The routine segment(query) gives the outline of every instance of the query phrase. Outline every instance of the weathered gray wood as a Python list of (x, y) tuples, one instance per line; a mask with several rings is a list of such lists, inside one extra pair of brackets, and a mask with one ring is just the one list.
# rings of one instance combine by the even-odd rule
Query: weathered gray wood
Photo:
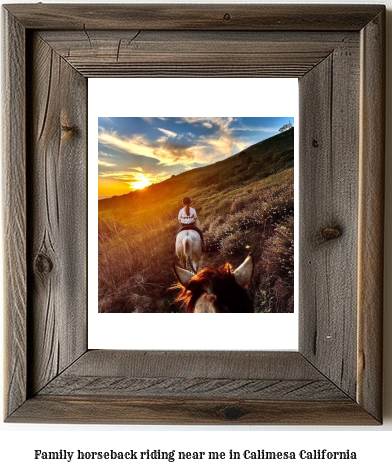
[[(7, 330), (6, 421), (35, 422), (142, 423), (187, 423), (374, 424), (382, 422), (381, 385), (382, 177), (384, 118), (384, 6), (263, 6), (182, 6), (76, 5), (13, 5), (5, 15), (5, 146), (6, 166), (6, 266), (8, 273), (6, 296)], [(276, 75), (301, 77), (301, 133), (301, 287), (301, 331), (299, 353), (150, 353), (90, 351), (86, 353), (86, 113), (86, 76), (222, 76), (265, 77)], [(246, 33), (268, 29), (274, 55), (264, 56), (262, 44), (251, 59), (240, 41), (249, 42)], [(194, 36), (202, 31), (247, 30), (237, 45), (233, 39), (218, 40), (216, 50)], [(42, 41), (47, 32), (30, 31), (25, 52), (25, 27), (48, 30), (75, 29), (80, 31), (54, 33), (52, 40)], [(125, 45), (116, 33), (114, 39), (96, 28), (129, 30), (134, 35)], [(297, 45), (284, 44), (308, 30), (302, 40), (306, 46), (303, 56)], [(183, 45), (177, 45), (176, 35), (188, 35), (188, 30), (196, 30)], [(25, 122), (28, 126), (28, 158), (26, 166)], [(356, 37), (362, 28), (359, 61)], [(166, 37), (156, 30), (178, 30)], [(319, 43), (311, 31), (320, 31)], [(25, 104), (25, 77), (29, 102)], [(344, 34), (340, 44), (330, 45)]]
[(211, 32), (195, 31), (191, 32), (175, 31), (149, 31), (121, 30), (117, 31), (86, 30), (77, 32), (65, 31), (43, 31), (39, 33), (43, 40), (49, 43), (53, 49), (70, 62), (80, 60), (100, 60), (120, 62), (127, 59), (148, 62), (149, 55), (162, 55), (164, 60), (166, 55), (193, 53), (187, 61), (192, 61), (192, 55), (200, 55), (204, 53), (207, 61), (213, 54), (243, 54), (245, 62), (248, 56), (262, 54), (266, 55), (270, 54), (272, 62), (277, 54), (302, 55), (302, 60), (306, 59), (302, 53), (309, 53), (308, 63), (312, 60), (312, 54), (321, 60), (335, 48), (341, 46), (342, 42), (349, 43), (357, 40), (357, 33), (349, 32), (333, 32), (321, 35), (316, 33), (302, 32), (292, 32), (280, 36), (275, 32)]
[[(346, 32), (335, 32), (318, 37), (316, 33), (302, 32), (294, 32), (280, 36), (273, 32), (230, 32), (134, 31), (99, 31), (93, 30), (80, 32), (46, 31), (40, 32), (41, 37), (74, 67), (87, 77), (119, 77), (151, 75), (164, 76), (178, 75), (182, 77), (207, 75), (232, 76), (241, 76), (248, 75), (272, 77), (301, 77), (343, 42), (348, 46), (357, 39), (357, 34)], [(230, 56), (230, 67), (226, 64)]]
[[(357, 291), (356, 277), (358, 269), (358, 171), (359, 125), (358, 121), (359, 111), (359, 49), (336, 48), (332, 56), (333, 60), (332, 130), (331, 159), (334, 164), (332, 168), (330, 196), (330, 221), (325, 222), (340, 227), (342, 234), (335, 241), (341, 247), (330, 260), (330, 267), (333, 272), (329, 306), (330, 310), (329, 330), (333, 330), (336, 345), (334, 348), (330, 340), (324, 340), (331, 354), (336, 351), (333, 364), (325, 362), (320, 368), (333, 381), (355, 400), (356, 389), (357, 350), (356, 346), (357, 324), (357, 302), (354, 296)], [(329, 353), (327, 347), (324, 352)]]
[[(319, 369), (354, 399), (356, 391), (356, 322), (357, 316), (356, 297), (357, 252), (358, 174), (358, 150), (359, 64), (358, 51), (343, 47), (337, 49), (300, 81), (301, 170), (300, 177), (300, 241), (301, 245), (300, 270), (300, 342), (301, 352)], [(337, 233), (329, 238), (326, 229), (334, 229)]]
[(29, 264), (31, 284), (31, 335), (32, 357), (30, 390), (34, 394), (87, 350), (86, 341), (87, 295), (86, 270), (87, 200), (86, 191), (86, 79), (72, 68), (35, 34), (31, 40), (33, 46), (31, 84), (31, 158), (29, 164), (30, 185), (29, 190)]
[(295, 31), (299, 30), (318, 31), (335, 31), (339, 30), (356, 31), (364, 27), (380, 10), (380, 5), (338, 5), (322, 5), (318, 4), (296, 5), (279, 4), (271, 5), (205, 5), (201, 7), (197, 5), (146, 5), (96, 4), (92, 6), (88, 4), (62, 4), (58, 5), (38, 4), (16, 4), (5, 6), (8, 10), (19, 18), (26, 28), (41, 29), (111, 29), (218, 30), (272, 30)]
[(211, 379), (203, 377), (199, 378), (186, 377), (182, 378), (177, 377), (145, 378), (108, 377), (70, 376), (62, 375), (41, 391), (39, 395), (54, 395), (81, 396), (96, 395), (97, 391), (103, 396), (129, 397), (136, 398), (146, 397), (157, 398), (174, 398), (181, 399), (198, 397), (202, 399), (227, 398), (233, 400), (241, 399), (256, 400), (322, 400), (334, 401), (346, 399), (346, 395), (328, 380), (320, 381), (309, 380), (249, 379)]
[(249, 379), (262, 378), (268, 379), (277, 378), (291, 380), (324, 380), (324, 376), (310, 364), (299, 352), (263, 352), (253, 351), (249, 352), (239, 351), (145, 351), (93, 350), (86, 353), (67, 370), (67, 375), (76, 376), (84, 375), (88, 376), (119, 377), (194, 377), (235, 379), (236, 378)]
[(292, 31), (288, 32), (272, 31), (208, 31), (154, 30), (134, 30), (130, 29), (116, 30), (49, 30), (39, 30), (40, 37), (48, 42), (61, 55), (66, 58), (70, 56), (80, 57), (95, 56), (102, 54), (120, 56), (132, 52), (138, 53), (141, 48), (145, 48), (146, 52), (169, 51), (177, 52), (190, 50), (195, 46), (199, 51), (228, 51), (228, 45), (238, 52), (252, 53), (254, 47), (258, 51), (264, 51), (268, 48), (276, 49), (284, 48), (288, 51), (294, 51), (300, 48), (310, 51), (331, 50), (345, 43), (356, 42), (358, 33), (346, 31)]
[(95, 350), (87, 353), (40, 391), (40, 395), (71, 395), (76, 396), (93, 395), (98, 391), (101, 395), (144, 398), (193, 398), (197, 396), (203, 399), (224, 398), (236, 399), (285, 400), (343, 400), (347, 396), (312, 366), (307, 361), (301, 354), (290, 352), (264, 352), (176, 351), (172, 352), (152, 351), (121, 351)]
[[(122, 400), (114, 409), (111, 420), (118, 422), (145, 422), (148, 418), (153, 423), (166, 421), (172, 423), (217, 423), (222, 422), (257, 423), (319, 423), (321, 419), (334, 423), (343, 423), (336, 416), (345, 405), (350, 413), (350, 423), (374, 424), (374, 419), (368, 416), (336, 386), (311, 365), (298, 353), (272, 352), (175, 352), (109, 351), (95, 350), (88, 352), (50, 383), (38, 394), (38, 398), (45, 397), (48, 403), (53, 406), (53, 412), (49, 416), (60, 416), (55, 407), (58, 401), (70, 398), (88, 410), (96, 410), (100, 421), (107, 416), (100, 410), (102, 397), (109, 397), (112, 410), (113, 400)], [(61, 416), (67, 418), (73, 410), (72, 401)], [(124, 420), (123, 404), (131, 408)], [(177, 402), (177, 409), (173, 411), (172, 406)], [(76, 416), (84, 416), (82, 409)], [(276, 415), (283, 411), (283, 419)], [(92, 397), (97, 402), (90, 406)], [(143, 419), (139, 410), (144, 412)]]
[(2, 112), (3, 132), (3, 201), (4, 223), (4, 289), (5, 343), (6, 360), (4, 385), (5, 393), (4, 413), (7, 417), (26, 400), (27, 382), (27, 333), (26, 322), (27, 310), (26, 219), (26, 149), (25, 56), (25, 32), (19, 21), (4, 11), (3, 20), (4, 46), (3, 57), (3, 108)]
[(384, 180), (385, 130), (385, 11), (383, 11), (361, 31), (361, 100), (360, 117), (361, 123), (360, 146), (360, 166), (359, 189), (360, 202), (359, 211), (359, 243), (358, 247), (359, 263), (358, 288), (358, 372), (357, 401), (378, 419), (382, 420), (382, 320), (381, 316), (383, 309), (383, 274)]
[(350, 399), (335, 401), (320, 400), (316, 401), (252, 400), (231, 400), (225, 399), (203, 400), (199, 398), (183, 400), (173, 399), (139, 399), (122, 397), (92, 396), (77, 397), (67, 396), (38, 396), (24, 404), (9, 421), (14, 422), (55, 423), (83, 423), (154, 424), (162, 424), (245, 425), (268, 425), (272, 424), (289, 425), (376, 425), (376, 421), (356, 403)]
[(163, 66), (127, 65), (124, 67), (114, 65), (113, 67), (104, 67), (105, 71), (101, 73), (95, 66), (90, 68), (86, 67), (81, 68), (86, 77), (91, 78), (103, 77), (112, 78), (130, 77), (135, 78), (139, 77), (143, 78), (147, 77), (156, 78), (181, 77), (182, 78), (191, 77), (195, 78), (210, 77), (236, 77), (275, 78), (278, 76), (284, 78), (300, 77), (305, 72), (303, 67), (293, 68), (268, 68), (261, 66), (253, 66), (233, 65), (229, 66), (216, 64), (208, 66), (180, 66), (175, 65)]

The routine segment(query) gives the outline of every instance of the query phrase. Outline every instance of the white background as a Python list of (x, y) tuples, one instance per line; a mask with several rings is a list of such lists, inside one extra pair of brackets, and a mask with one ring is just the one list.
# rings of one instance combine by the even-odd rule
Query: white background
[[(93, 468), (95, 472), (106, 472), (108, 468), (120, 473), (136, 472), (141, 473), (158, 470), (162, 473), (171, 472), (218, 472), (223, 469), (227, 472), (236, 472), (240, 469), (248, 473), (270, 472), (271, 470), (310, 473), (348, 472), (354, 469), (364, 472), (390, 472), (390, 451), (392, 443), (392, 294), (391, 290), (392, 276), (392, 170), (391, 163), (392, 141), (391, 125), (392, 99), (391, 93), (392, 89), (391, 77), (392, 69), (391, 55), (392, 0), (383, 0), (388, 7), (387, 42), (387, 161), (386, 166), (385, 297), (384, 352), (384, 425), (380, 427), (292, 427), (288, 426), (262, 427), (203, 427), (181, 426), (177, 427), (129, 426), (117, 426), (0, 424), (0, 467), (18, 472), (64, 472), (83, 473)], [(252, 449), (281, 450), (317, 449), (342, 450), (348, 449), (357, 451), (358, 461), (191, 461), (170, 463), (166, 461), (135, 462), (127, 461), (74, 461), (70, 463), (63, 461), (34, 461), (34, 449), (52, 451), (61, 449), (74, 450), (142, 450), (147, 449), (202, 451), (220, 451)], [(327, 3), (360, 3), (360, 1), (335, 0)], [(304, 0), (297, 2), (287, 0), (283, 3), (316, 3)], [(378, 1), (366, 0), (366, 3), (382, 3)], [(28, 3), (15, 0), (11, 3)], [(45, 3), (64, 3), (51, 1)], [(98, 3), (110, 3), (106, 0)], [(274, 3), (272, 0), (263, 3)]]

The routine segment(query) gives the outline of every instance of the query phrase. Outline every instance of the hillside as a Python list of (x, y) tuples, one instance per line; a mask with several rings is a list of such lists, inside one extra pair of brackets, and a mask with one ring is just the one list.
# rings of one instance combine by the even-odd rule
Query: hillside
[[(120, 209), (124, 206), (131, 206), (133, 212), (140, 208), (154, 203), (162, 207), (162, 200), (166, 201), (164, 206), (175, 204), (177, 208), (184, 195), (190, 195), (196, 207), (196, 198), (201, 201), (197, 204), (202, 206), (207, 197), (202, 195), (207, 188), (209, 196), (215, 191), (226, 190), (231, 187), (239, 186), (260, 180), (294, 165), (294, 127), (286, 132), (277, 135), (249, 147), (239, 153), (217, 163), (185, 172), (159, 183), (139, 191), (133, 191), (125, 195), (99, 200), (99, 212)], [(151, 209), (154, 214), (157, 209)], [(199, 210), (200, 218), (203, 213)]]
[(293, 219), (294, 209), (293, 194), (294, 128), (258, 143), (237, 154), (217, 163), (188, 171), (140, 191), (135, 191), (125, 195), (99, 201), (99, 300), (100, 312), (177, 312), (182, 310), (174, 304), (175, 293), (167, 289), (174, 283), (171, 265), (174, 260), (174, 239), (178, 227), (177, 216), (183, 196), (188, 195), (197, 211), (205, 237), (207, 251), (203, 256), (202, 265), (220, 264), (228, 261), (236, 266), (251, 249), (256, 259), (256, 273), (251, 290), (256, 312), (290, 312), (293, 304)]

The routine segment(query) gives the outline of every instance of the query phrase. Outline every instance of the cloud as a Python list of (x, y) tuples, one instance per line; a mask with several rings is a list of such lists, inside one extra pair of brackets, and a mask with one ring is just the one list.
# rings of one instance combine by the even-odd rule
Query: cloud
[(223, 135), (219, 137), (205, 138), (199, 141), (199, 145), (203, 146), (205, 155), (208, 156), (209, 162), (216, 161), (226, 158), (238, 152), (243, 150), (247, 145), (246, 143), (234, 138), (229, 135)]
[(278, 129), (278, 128), (258, 127), (253, 127), (245, 126), (243, 127), (238, 127), (232, 128), (233, 131), (237, 131), (254, 132), (258, 132), (271, 133), (280, 131)]
[(207, 128), (213, 128), (214, 124), (218, 129), (228, 131), (230, 124), (236, 120), (232, 117), (184, 117), (180, 119), (179, 118), (178, 123), (186, 123), (190, 124), (197, 125)]
[(102, 121), (104, 121), (112, 125), (115, 123), (113, 119), (114, 118), (108, 117), (100, 117), (99, 119)]
[(170, 177), (167, 173), (163, 172), (157, 173), (152, 173), (144, 171), (141, 167), (137, 167), (122, 171), (103, 171), (98, 173), (99, 178), (109, 178), (117, 180), (121, 182), (126, 182), (130, 188), (136, 189), (140, 188), (139, 184), (143, 182), (143, 187), (156, 183), (160, 182)]
[(173, 138), (177, 137), (177, 134), (174, 132), (161, 128), (157, 128), (160, 132), (164, 133), (167, 137)]
[(182, 145), (170, 143), (166, 143), (165, 145), (161, 147), (155, 148), (155, 156), (159, 159), (162, 164), (169, 165), (180, 163), (182, 164), (196, 161), (195, 160), (197, 147), (193, 146)]
[[(130, 137), (118, 136), (116, 132), (106, 130), (102, 128), (99, 131), (99, 140), (101, 144), (128, 152), (128, 153), (158, 160), (160, 165), (168, 166), (181, 164), (188, 168), (191, 163), (193, 166), (204, 165), (224, 159), (244, 149), (248, 144), (235, 136), (231, 127), (235, 121), (238, 128), (238, 122), (232, 117), (222, 118), (189, 118), (185, 117), (177, 120), (183, 123), (196, 124), (203, 128), (206, 133), (196, 138), (192, 132), (187, 132), (185, 137), (192, 137), (193, 141), (180, 144), (180, 140), (184, 135), (180, 135), (166, 128), (157, 128), (164, 136), (154, 140), (148, 140), (145, 135), (134, 135)], [(176, 143), (171, 142), (170, 138), (176, 138)], [(208, 128), (212, 132), (207, 132)]]
[(157, 158), (154, 154), (154, 150), (142, 135), (135, 135), (131, 138), (124, 138), (120, 137), (114, 132), (100, 129), (98, 136), (99, 142), (104, 145), (109, 146), (134, 154), (148, 157), (153, 158)]
[(152, 117), (142, 117), (140, 118), (150, 124), (152, 124), (154, 120), (154, 118)]
[(99, 159), (98, 160), (98, 164), (99, 166), (108, 167), (115, 167), (116, 165), (116, 164), (106, 161)]
[[(135, 135), (130, 138), (119, 137), (115, 132), (100, 129), (98, 137), (100, 143), (104, 145), (122, 150), (132, 154), (157, 159), (163, 165), (171, 165), (179, 163), (187, 163), (195, 161), (195, 151), (193, 146), (165, 143), (165, 141), (160, 139), (154, 142), (149, 142), (143, 135)], [(198, 154), (201, 159), (203, 157)], [(200, 163), (204, 163), (203, 159)]]

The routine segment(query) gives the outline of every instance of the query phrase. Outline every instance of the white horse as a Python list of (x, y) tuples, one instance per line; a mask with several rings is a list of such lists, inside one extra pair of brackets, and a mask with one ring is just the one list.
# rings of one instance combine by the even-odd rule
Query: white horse
[(192, 273), (197, 273), (200, 259), (202, 252), (202, 245), (201, 238), (198, 232), (189, 228), (188, 230), (182, 230), (177, 234), (175, 248), (176, 246), (176, 254), (180, 262), (181, 266), (185, 269), (187, 268), (187, 263)]

